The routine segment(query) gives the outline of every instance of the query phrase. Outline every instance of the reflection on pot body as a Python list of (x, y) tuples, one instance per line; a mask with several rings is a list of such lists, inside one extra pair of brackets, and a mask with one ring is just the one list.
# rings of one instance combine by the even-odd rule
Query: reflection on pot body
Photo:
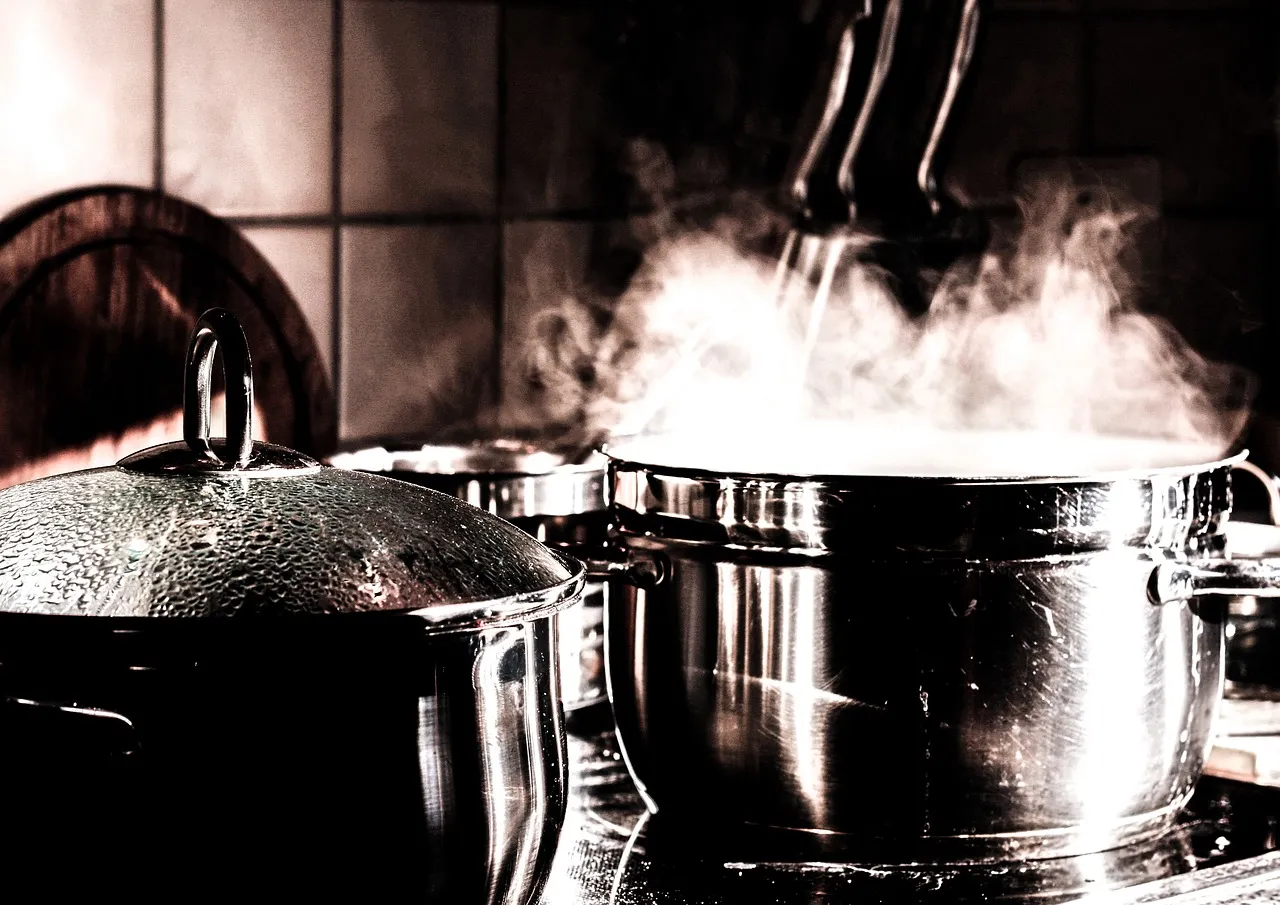
[(65, 701), (69, 693), (93, 689), (95, 707), (125, 716), (133, 728), (115, 752), (104, 751), (104, 735), (81, 715), (60, 713), (60, 733), (50, 734), (47, 707), (9, 703), (0, 712), (6, 743), (0, 755), (9, 876), (21, 876), (21, 864), (49, 866), (50, 842), (74, 826), (81, 867), (127, 864), (145, 852), (147, 874), (118, 877), (130, 893), (200, 875), (202, 887), (229, 892), (253, 878), (286, 883), (291, 891), (506, 905), (533, 902), (549, 870), (566, 807), (567, 758), (556, 689), (553, 619), (439, 635), (396, 624), (277, 629), (204, 630), (205, 638), (176, 635), (164, 648), (165, 664), (91, 656), (50, 665), (47, 647), (2, 616), (7, 627), (0, 691), (8, 700)]
[[(655, 590), (630, 592), (629, 605), (611, 610), (608, 639), (612, 662), (640, 663), (630, 652), (643, 646), (642, 669), (610, 673), (620, 731), (630, 763), (657, 806), (677, 808), (687, 801), (751, 823), (893, 837), (1011, 834), (1081, 825), (1074, 848), (1106, 847), (1152, 829), (1185, 800), (1198, 776), (1210, 741), (1211, 714), (1221, 691), (1220, 624), (1198, 619), (1186, 605), (1152, 606), (1144, 600), (1150, 564), (1133, 555), (1098, 553), (1076, 561), (940, 567), (859, 563), (856, 572), (801, 564), (773, 567), (716, 562), (668, 549), (670, 578)], [(1099, 828), (1101, 846), (1085, 839), (1091, 826)]]
[[(607, 543), (607, 514), (605, 510), (605, 458), (595, 453), (584, 461), (566, 464), (563, 456), (509, 437), (494, 437), (463, 445), (424, 445), (419, 448), (388, 451), (385, 447), (370, 447), (337, 454), (329, 460), (335, 467), (379, 474), (443, 492), (508, 521), (546, 545), (589, 552)], [(588, 582), (581, 602), (558, 613), (563, 706), (571, 711), (604, 702), (603, 611), (608, 589), (602, 582)]]
[[(789, 844), (887, 861), (956, 861), (1055, 856), (1102, 850), (1160, 832), (1189, 797), (1207, 755), (1222, 685), (1223, 605), (1211, 599), (1152, 601), (1153, 576), (1182, 574), (1165, 557), (1217, 556), (1219, 526), (1229, 507), (1229, 462), (1172, 475), (1057, 482), (976, 482), (870, 478), (816, 479), (704, 475), (618, 460), (612, 462), (614, 524), (632, 562), (658, 563), (662, 578), (655, 586), (615, 588), (605, 615), (608, 674), (622, 750), (650, 805), (660, 812), (788, 833)], [(1221, 585), (1235, 566), (1219, 562), (1199, 576)]]
[[(509, 890), (529, 898), (547, 872), (559, 833), (545, 838), (549, 813), (547, 802), (549, 783), (544, 771), (529, 768), (534, 764), (544, 764), (548, 755), (542, 749), (540, 708), (558, 723), (559, 714), (554, 699), (558, 683), (551, 681), (542, 690), (541, 707), (524, 708), (524, 689), (504, 680), (504, 660), (512, 653), (527, 661), (535, 647), (502, 645), (510, 648), (499, 655), (476, 660), (472, 686), (476, 690), (478, 725), (483, 727), (479, 749), (488, 807), (488, 902), (501, 902)], [(562, 740), (550, 759), (560, 767), (560, 775), (554, 777), (558, 812), (562, 813), (566, 803), (567, 753)], [(555, 656), (548, 658), (548, 677), (557, 675)], [(555, 651), (554, 632), (542, 650)], [(523, 733), (505, 731), (524, 720)], [(545, 860), (538, 865), (540, 852)]]

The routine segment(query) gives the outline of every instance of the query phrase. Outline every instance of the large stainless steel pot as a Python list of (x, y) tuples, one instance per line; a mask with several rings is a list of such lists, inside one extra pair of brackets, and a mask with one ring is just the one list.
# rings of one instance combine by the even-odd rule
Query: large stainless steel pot
[[(34, 867), (60, 866), (37, 877), (44, 893), (69, 884), (178, 898), (273, 888), (294, 897), (501, 903), (533, 902), (547, 876), (566, 806), (566, 743), (557, 688), (554, 615), (580, 598), (582, 568), (507, 523), (450, 497), (389, 479), (325, 467), (290, 450), (250, 441), (251, 375), (243, 334), (229, 314), (213, 311), (197, 324), (188, 361), (186, 440), (131, 455), (115, 467), (75, 473), (17, 486), (0, 493), (0, 814), (6, 883), (30, 882)], [(220, 346), (228, 377), (229, 440), (208, 440), (208, 396), (214, 348)]]
[(1185, 803), (1203, 767), (1222, 690), (1223, 608), (1214, 595), (1276, 592), (1277, 565), (1222, 559), (1221, 529), (1229, 513), (1232, 459), (1184, 468), (1061, 479), (818, 477), (714, 473), (627, 460), (624, 446), (610, 457), (611, 526), (633, 582), (612, 592), (606, 612), (606, 669), (622, 750), (635, 779), (659, 817), (704, 828), (708, 820), (777, 835), (788, 847), (889, 861), (959, 862), (1058, 856), (1106, 849), (1158, 833)]
[[(580, 461), (516, 436), (497, 436), (471, 440), (465, 444), (426, 444), (412, 450), (372, 446), (337, 454), (329, 459), (333, 466), (385, 475), (452, 495), (510, 522), (549, 546), (568, 546), (586, 552), (607, 544), (607, 516), (604, 492), (606, 459), (597, 452)], [(566, 710), (572, 712), (606, 701), (603, 652), (603, 614), (607, 583), (588, 581), (580, 603), (562, 610), (557, 616), (561, 663), (562, 699)]]

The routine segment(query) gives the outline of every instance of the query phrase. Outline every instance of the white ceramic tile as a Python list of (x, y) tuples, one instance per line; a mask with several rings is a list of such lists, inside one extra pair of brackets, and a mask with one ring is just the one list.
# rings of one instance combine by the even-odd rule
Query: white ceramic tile
[(275, 269), (297, 302), (307, 321), (331, 379), (333, 375), (332, 362), (332, 285), (331, 281), (332, 233), (329, 228), (283, 227), (243, 228), (243, 233)]
[(488, 225), (458, 226), (346, 227), (342, 239), (342, 296), (339, 424), (342, 439), (422, 437), (441, 427), (470, 421), (491, 398), (494, 334), (496, 229)]
[(151, 184), (153, 168), (154, 104), (153, 6), (151, 0), (0, 0), (0, 182), (0, 216), (21, 204), (57, 190), (99, 183)]
[(224, 215), (272, 215), (325, 212), (331, 208), (332, 128), (332, 11), (326, 0), (167, 0), (165, 8), (165, 118), (166, 189)]
[(495, 196), (495, 151), (497, 131), (497, 15), (495, 3), (405, 2), (401, 0), (344, 0), (343, 57), (342, 192), (344, 210), (357, 213), (420, 211), (430, 212), (483, 210), (492, 207)]

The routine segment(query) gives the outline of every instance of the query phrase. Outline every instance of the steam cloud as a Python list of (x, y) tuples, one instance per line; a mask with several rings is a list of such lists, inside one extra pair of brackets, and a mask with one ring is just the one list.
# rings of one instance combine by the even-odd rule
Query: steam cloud
[(1077, 473), (1104, 468), (1188, 464), (1216, 459), (1236, 440), (1246, 421), (1253, 383), (1239, 368), (1204, 360), (1165, 320), (1139, 312), (1127, 253), (1153, 213), (1127, 199), (1099, 193), (1083, 205), (1071, 180), (1050, 178), (1034, 186), (1020, 202), (1022, 217), (1016, 240), (947, 272), (927, 314), (913, 319), (897, 302), (886, 274), (854, 260), (855, 240), (841, 259), (816, 332), (806, 338), (817, 295), (808, 281), (780, 295), (776, 258), (752, 250), (760, 237), (778, 229), (778, 220), (747, 198), (712, 222), (690, 225), (662, 201), (673, 180), (668, 164), (650, 149), (637, 167), (659, 203), (645, 260), (611, 313), (580, 299), (568, 299), (538, 317), (526, 365), (534, 397), (550, 421), (579, 424), (585, 436), (665, 435), (701, 456), (740, 464), (727, 470), (826, 472), (905, 470), (912, 473)]

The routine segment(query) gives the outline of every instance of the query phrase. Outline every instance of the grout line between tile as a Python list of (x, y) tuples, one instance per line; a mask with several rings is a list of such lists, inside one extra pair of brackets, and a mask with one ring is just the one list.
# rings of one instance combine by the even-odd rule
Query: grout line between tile
[(153, 71), (154, 75), (153, 166), (153, 186), (157, 192), (165, 189), (165, 137), (164, 133), (165, 123), (164, 107), (165, 103), (165, 0), (153, 0)]
[(507, 105), (506, 26), (505, 3), (496, 2), (496, 110), (494, 164), (495, 171), (494, 184), (495, 188), (494, 209), (496, 224), (496, 245), (494, 259), (494, 323), (491, 365), (492, 397), (495, 407), (501, 407), (503, 394), (502, 365), (505, 325), (506, 276), (505, 259), (505, 227), (503, 215), (505, 204), (506, 178)]
[(331, 208), (331, 217), (327, 218), (331, 229), (331, 311), (331, 376), (340, 432), (344, 378), (342, 367), (342, 194), (341, 187), (343, 88), (343, 0), (331, 0)]
[[(572, 223), (596, 223), (625, 220), (632, 216), (643, 216), (645, 211), (630, 212), (574, 209), (555, 211), (533, 211), (517, 214), (507, 214), (500, 220), (491, 213), (473, 214), (356, 214), (337, 217), (330, 215), (233, 215), (223, 218), (239, 228), (312, 228), (425, 226), (492, 225), (496, 227), (525, 223), (567, 222)], [(1192, 219), (1263, 219), (1275, 217), (1277, 206), (1214, 204), (1165, 205), (1162, 209), (1165, 216)], [(988, 203), (973, 205), (971, 209), (980, 213), (999, 216), (1017, 216), (1018, 208), (1012, 204)]]
[[(477, 213), (416, 213), (344, 214), (338, 217), (328, 214), (229, 215), (224, 218), (239, 227), (297, 227), (368, 226), (388, 227), (403, 226), (442, 226), (499, 225), (499, 218), (493, 211)], [(557, 211), (534, 211), (504, 218), (509, 223), (559, 221), (588, 221), (623, 220), (634, 214), (625, 212), (580, 209)]]
[(1260, 3), (1252, 6), (1189, 8), (1172, 7), (1164, 9), (1148, 9), (1136, 8), (1126, 9), (1107, 7), (1095, 8), (1090, 0), (1081, 0), (1092, 8), (1092, 14), (1096, 20), (1109, 23), (1118, 22), (1148, 23), (1156, 20), (1192, 24), (1207, 24), (1220, 21), (1248, 21), (1267, 16), (1272, 12), (1272, 8)]

